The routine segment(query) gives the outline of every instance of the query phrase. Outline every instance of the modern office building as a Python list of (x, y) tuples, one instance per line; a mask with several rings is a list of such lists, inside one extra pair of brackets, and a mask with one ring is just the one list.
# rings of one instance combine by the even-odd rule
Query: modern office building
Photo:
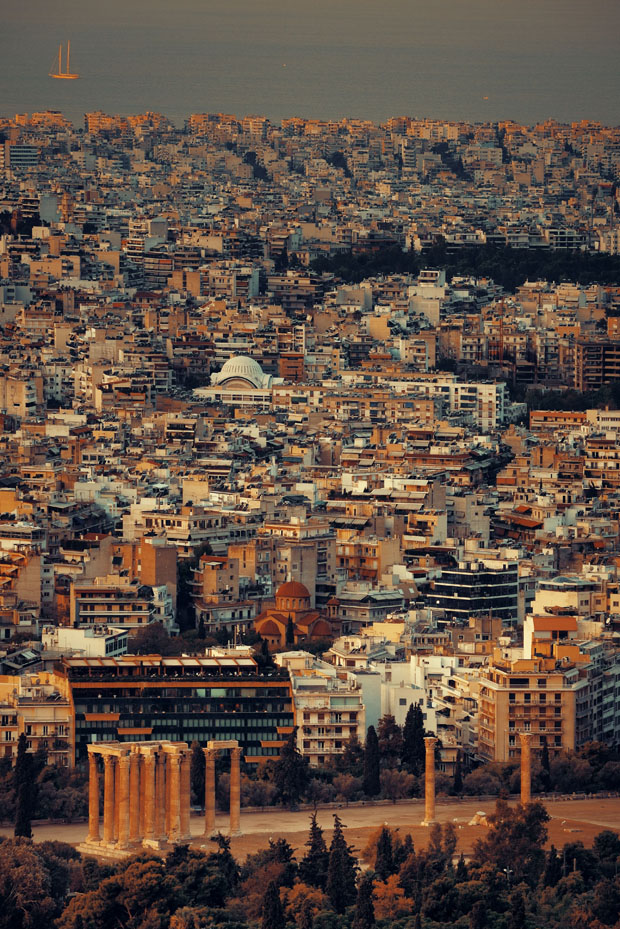
[(242, 748), (245, 761), (251, 765), (276, 756), (294, 725), (292, 690), (288, 672), (275, 669), (264, 675), (259, 673), (256, 663), (246, 650), (224, 651), (213, 649), (208, 657), (123, 656), (118, 658), (63, 658), (56, 667), (55, 678), (58, 689), (69, 698), (73, 713), (75, 736), (75, 764), (86, 761), (88, 743), (112, 740), (167, 740), (205, 743), (210, 740), (236, 739)]
[(460, 562), (454, 567), (443, 568), (440, 576), (434, 583), (428, 598), (429, 605), (445, 612), (446, 618), (467, 623), (470, 617), (475, 616), (487, 615), (498, 618), (509, 624), (516, 622), (518, 617), (518, 566), (516, 561), (488, 558), (476, 554), (476, 557)]

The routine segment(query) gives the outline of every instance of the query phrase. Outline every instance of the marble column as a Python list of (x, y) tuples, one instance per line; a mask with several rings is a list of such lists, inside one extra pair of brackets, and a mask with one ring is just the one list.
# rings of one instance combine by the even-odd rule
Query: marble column
[(215, 753), (214, 749), (204, 748), (205, 760), (205, 829), (204, 834), (205, 838), (210, 837), (215, 831)]
[(143, 789), (144, 797), (144, 839), (146, 842), (153, 843), (155, 839), (155, 822), (156, 786), (155, 787), (156, 773), (156, 756), (152, 753), (144, 755), (144, 785)]
[(520, 732), (521, 758), (520, 772), (521, 788), (521, 804), (524, 805), (531, 802), (531, 733), (527, 732)]
[(107, 845), (113, 844), (114, 840), (115, 800), (115, 763), (116, 759), (112, 755), (104, 754), (104, 809), (103, 832), (103, 843)]
[(434, 737), (425, 737), (425, 808), (424, 825), (430, 825), (435, 822), (435, 746), (438, 740)]
[(119, 793), (117, 801), (118, 817), (118, 847), (124, 849), (128, 847), (129, 843), (130, 813), (130, 758), (128, 753), (119, 757), (117, 762), (119, 775), (118, 781), (119, 785)]
[(191, 840), (190, 819), (191, 795), (191, 755), (189, 751), (185, 751), (182, 755), (181, 768), (181, 786), (180, 809), (180, 826), (181, 834), (180, 838), (183, 842)]
[(157, 756), (156, 767), (156, 791), (155, 814), (155, 839), (160, 842), (165, 841), (166, 833), (166, 779), (167, 775), (166, 766), (166, 756), (164, 752), (160, 751)]
[(241, 748), (232, 748), (230, 753), (231, 757), (230, 774), (230, 836), (240, 835), (240, 764)]
[(168, 839), (179, 840), (181, 833), (180, 813), (181, 807), (181, 758), (180, 753), (167, 754), (166, 762), (168, 770), (168, 797), (169, 805), (168, 818), (169, 822), (167, 832)]
[(96, 843), (100, 842), (99, 793), (99, 775), (97, 754), (89, 751), (89, 829), (87, 838), (87, 842)]
[(140, 754), (135, 750), (130, 753), (130, 785), (129, 789), (130, 793), (129, 804), (129, 841), (133, 844), (139, 842), (142, 836), (141, 811), (140, 766)]

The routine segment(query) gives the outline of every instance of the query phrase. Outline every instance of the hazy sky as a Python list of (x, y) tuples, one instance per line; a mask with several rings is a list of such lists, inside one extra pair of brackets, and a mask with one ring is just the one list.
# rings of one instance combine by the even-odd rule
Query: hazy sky
[[(620, 124), (620, 74), (618, 50), (620, 31), (620, 0), (19, 0), (1, 0), (0, 59), (0, 114), (56, 106), (78, 120), (85, 109), (101, 108), (129, 112), (147, 108), (160, 109), (177, 119), (197, 109), (292, 115), (355, 115), (381, 118), (396, 113), (471, 118), (511, 117), (528, 121), (547, 115), (566, 119), (586, 116)], [(52, 81), (47, 75), (60, 41), (72, 40), (72, 62), (82, 76), (79, 82)]]

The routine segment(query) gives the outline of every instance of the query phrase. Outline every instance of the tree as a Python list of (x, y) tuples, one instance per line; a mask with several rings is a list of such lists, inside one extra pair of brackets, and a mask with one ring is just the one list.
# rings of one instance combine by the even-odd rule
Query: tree
[(353, 731), (345, 743), (343, 752), (335, 757), (335, 765), (338, 771), (358, 777), (362, 775), (363, 771), (363, 764), (364, 750), (355, 731)]
[(463, 791), (463, 784), (462, 771), (461, 756), (460, 751), (457, 753), (457, 757), (454, 774), (453, 785), (453, 791), (455, 795), (460, 795)]
[(515, 891), (510, 897), (510, 905), (509, 912), (508, 929), (525, 929), (526, 915), (525, 902), (523, 893), (519, 891)]
[(190, 774), (191, 787), (193, 802), (203, 808), (205, 801), (205, 757), (204, 752), (198, 741), (194, 741), (191, 745)]
[(412, 911), (412, 901), (406, 897), (403, 889), (400, 885), (398, 875), (394, 874), (384, 882), (376, 882), (374, 890), (374, 909), (376, 919), (389, 920), (388, 925), (392, 925), (394, 920)]
[(336, 795), (338, 799), (342, 798), (347, 805), (360, 788), (360, 780), (347, 773), (343, 773), (336, 776), (333, 781), (333, 785), (336, 791)]
[(367, 873), (362, 876), (359, 883), (356, 900), (354, 919), (352, 925), (352, 929), (371, 929), (375, 922), (375, 918), (373, 902), (373, 879), (371, 875)]
[(423, 715), (420, 703), (411, 703), (408, 709), (403, 730), (402, 762), (410, 772), (418, 776), (421, 772), (424, 764), (425, 750), (424, 738), (425, 734)]
[(315, 811), (311, 817), (309, 835), (306, 844), (307, 852), (299, 864), (299, 877), (302, 882), (324, 890), (326, 884), (329, 855), (321, 827), (317, 824), (317, 815)]
[(338, 816), (334, 814), (334, 830), (330, 846), (326, 886), (326, 892), (335, 911), (342, 914), (346, 908), (354, 903), (357, 897), (355, 884), (356, 872), (356, 864), (350, 848), (347, 844), (344, 835), (341, 821)]
[(18, 738), (18, 749), (14, 775), (14, 784), (16, 796), (14, 835), (20, 837), (31, 838), (32, 834), (31, 823), (34, 807), (36, 791), (32, 756), (28, 753), (26, 736), (23, 732)]
[(286, 630), (285, 643), (287, 647), (294, 645), (295, 641), (295, 630), (293, 620), (291, 615), (289, 615), (287, 623)]
[(368, 796), (377, 796), (381, 790), (380, 775), (380, 768), (379, 747), (377, 735), (372, 724), (368, 729), (364, 751), (363, 791)]
[(554, 845), (552, 844), (547, 854), (545, 868), (543, 876), (543, 885), (547, 887), (555, 887), (562, 876), (562, 863), (560, 858)]
[(277, 882), (271, 881), (268, 885), (263, 898), (262, 915), (262, 929), (285, 929), (285, 919), (278, 886)]
[(394, 767), (400, 759), (403, 747), (403, 737), (401, 728), (396, 723), (394, 716), (390, 714), (386, 714), (379, 721), (377, 736), (378, 740), (380, 757), (383, 763), (387, 767)]
[(386, 881), (395, 871), (394, 864), (392, 838), (390, 830), (384, 826), (381, 830), (377, 843), (375, 866), (375, 870), (381, 881)]
[(486, 929), (487, 925), (487, 916), (484, 904), (482, 901), (478, 900), (473, 905), (469, 914), (469, 925), (470, 929)]
[(473, 859), (479, 864), (489, 864), (499, 871), (511, 870), (516, 883), (523, 881), (533, 884), (538, 880), (545, 858), (543, 847), (547, 837), (547, 824), (549, 816), (543, 804), (538, 801), (514, 808), (509, 807), (505, 799), (501, 798), (497, 800), (495, 811), (488, 816), (489, 827), (486, 837), (474, 842)]
[(299, 801), (304, 793), (308, 782), (308, 760), (302, 756), (297, 747), (297, 727), (289, 735), (274, 766), (274, 779), (282, 804), (291, 806), (295, 806)]
[(380, 778), (381, 792), (386, 799), (391, 799), (394, 803), (399, 799), (412, 795), (416, 783), (414, 776), (404, 771), (401, 771), (394, 768), (389, 768), (381, 772)]

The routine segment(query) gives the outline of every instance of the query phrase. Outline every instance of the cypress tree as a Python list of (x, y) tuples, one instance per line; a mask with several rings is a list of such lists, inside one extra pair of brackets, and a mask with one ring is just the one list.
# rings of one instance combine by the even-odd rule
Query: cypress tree
[(286, 633), (285, 642), (286, 646), (294, 645), (295, 639), (295, 632), (294, 627), (293, 620), (291, 615), (289, 615), (286, 628)]
[(380, 764), (378, 738), (374, 728), (371, 724), (368, 729), (364, 752), (363, 791), (368, 796), (377, 796), (380, 792)]
[(392, 837), (390, 830), (384, 826), (381, 830), (377, 843), (376, 857), (375, 862), (375, 870), (381, 881), (385, 881), (395, 872), (394, 863)]
[(285, 918), (279, 892), (279, 887), (277, 881), (271, 881), (268, 885), (263, 898), (262, 915), (262, 929), (285, 929)]
[(35, 796), (35, 787), (32, 757), (27, 751), (27, 742), (26, 737), (24, 733), (19, 736), (18, 745), (18, 750), (13, 778), (16, 795), (16, 803), (14, 827), (14, 837), (21, 837), (32, 838), (31, 822), (34, 808)]
[(547, 887), (555, 887), (562, 876), (562, 862), (553, 843), (547, 854), (546, 862), (543, 877), (543, 884)]
[(306, 788), (308, 780), (308, 760), (302, 756), (297, 747), (297, 727), (289, 735), (274, 766), (274, 781), (278, 789), (281, 802), (285, 805), (294, 806), (298, 803)]
[(403, 729), (403, 740), (402, 759), (403, 763), (411, 773), (419, 775), (424, 764), (425, 750), (424, 740), (425, 734), (423, 715), (420, 703), (416, 703), (409, 706)]
[(326, 885), (329, 855), (321, 827), (317, 823), (317, 815), (315, 811), (311, 817), (309, 835), (306, 844), (308, 851), (299, 864), (299, 875), (301, 882), (324, 890)]
[(373, 901), (372, 897), (373, 893), (373, 880), (371, 875), (366, 872), (361, 879), (358, 888), (356, 901), (355, 914), (352, 926), (352, 929), (370, 929), (375, 923), (375, 918)]
[(455, 873), (455, 882), (458, 883), (466, 882), (468, 879), (468, 871), (464, 856), (462, 852), (457, 862), (457, 865)]
[(347, 844), (344, 835), (341, 821), (338, 816), (334, 814), (334, 832), (330, 846), (326, 888), (326, 892), (335, 911), (342, 914), (348, 906), (354, 905), (357, 895), (355, 883), (356, 869), (355, 861), (350, 848)]
[(462, 770), (460, 750), (457, 754), (457, 758), (455, 767), (453, 785), (453, 791), (456, 796), (462, 794), (463, 788)]

